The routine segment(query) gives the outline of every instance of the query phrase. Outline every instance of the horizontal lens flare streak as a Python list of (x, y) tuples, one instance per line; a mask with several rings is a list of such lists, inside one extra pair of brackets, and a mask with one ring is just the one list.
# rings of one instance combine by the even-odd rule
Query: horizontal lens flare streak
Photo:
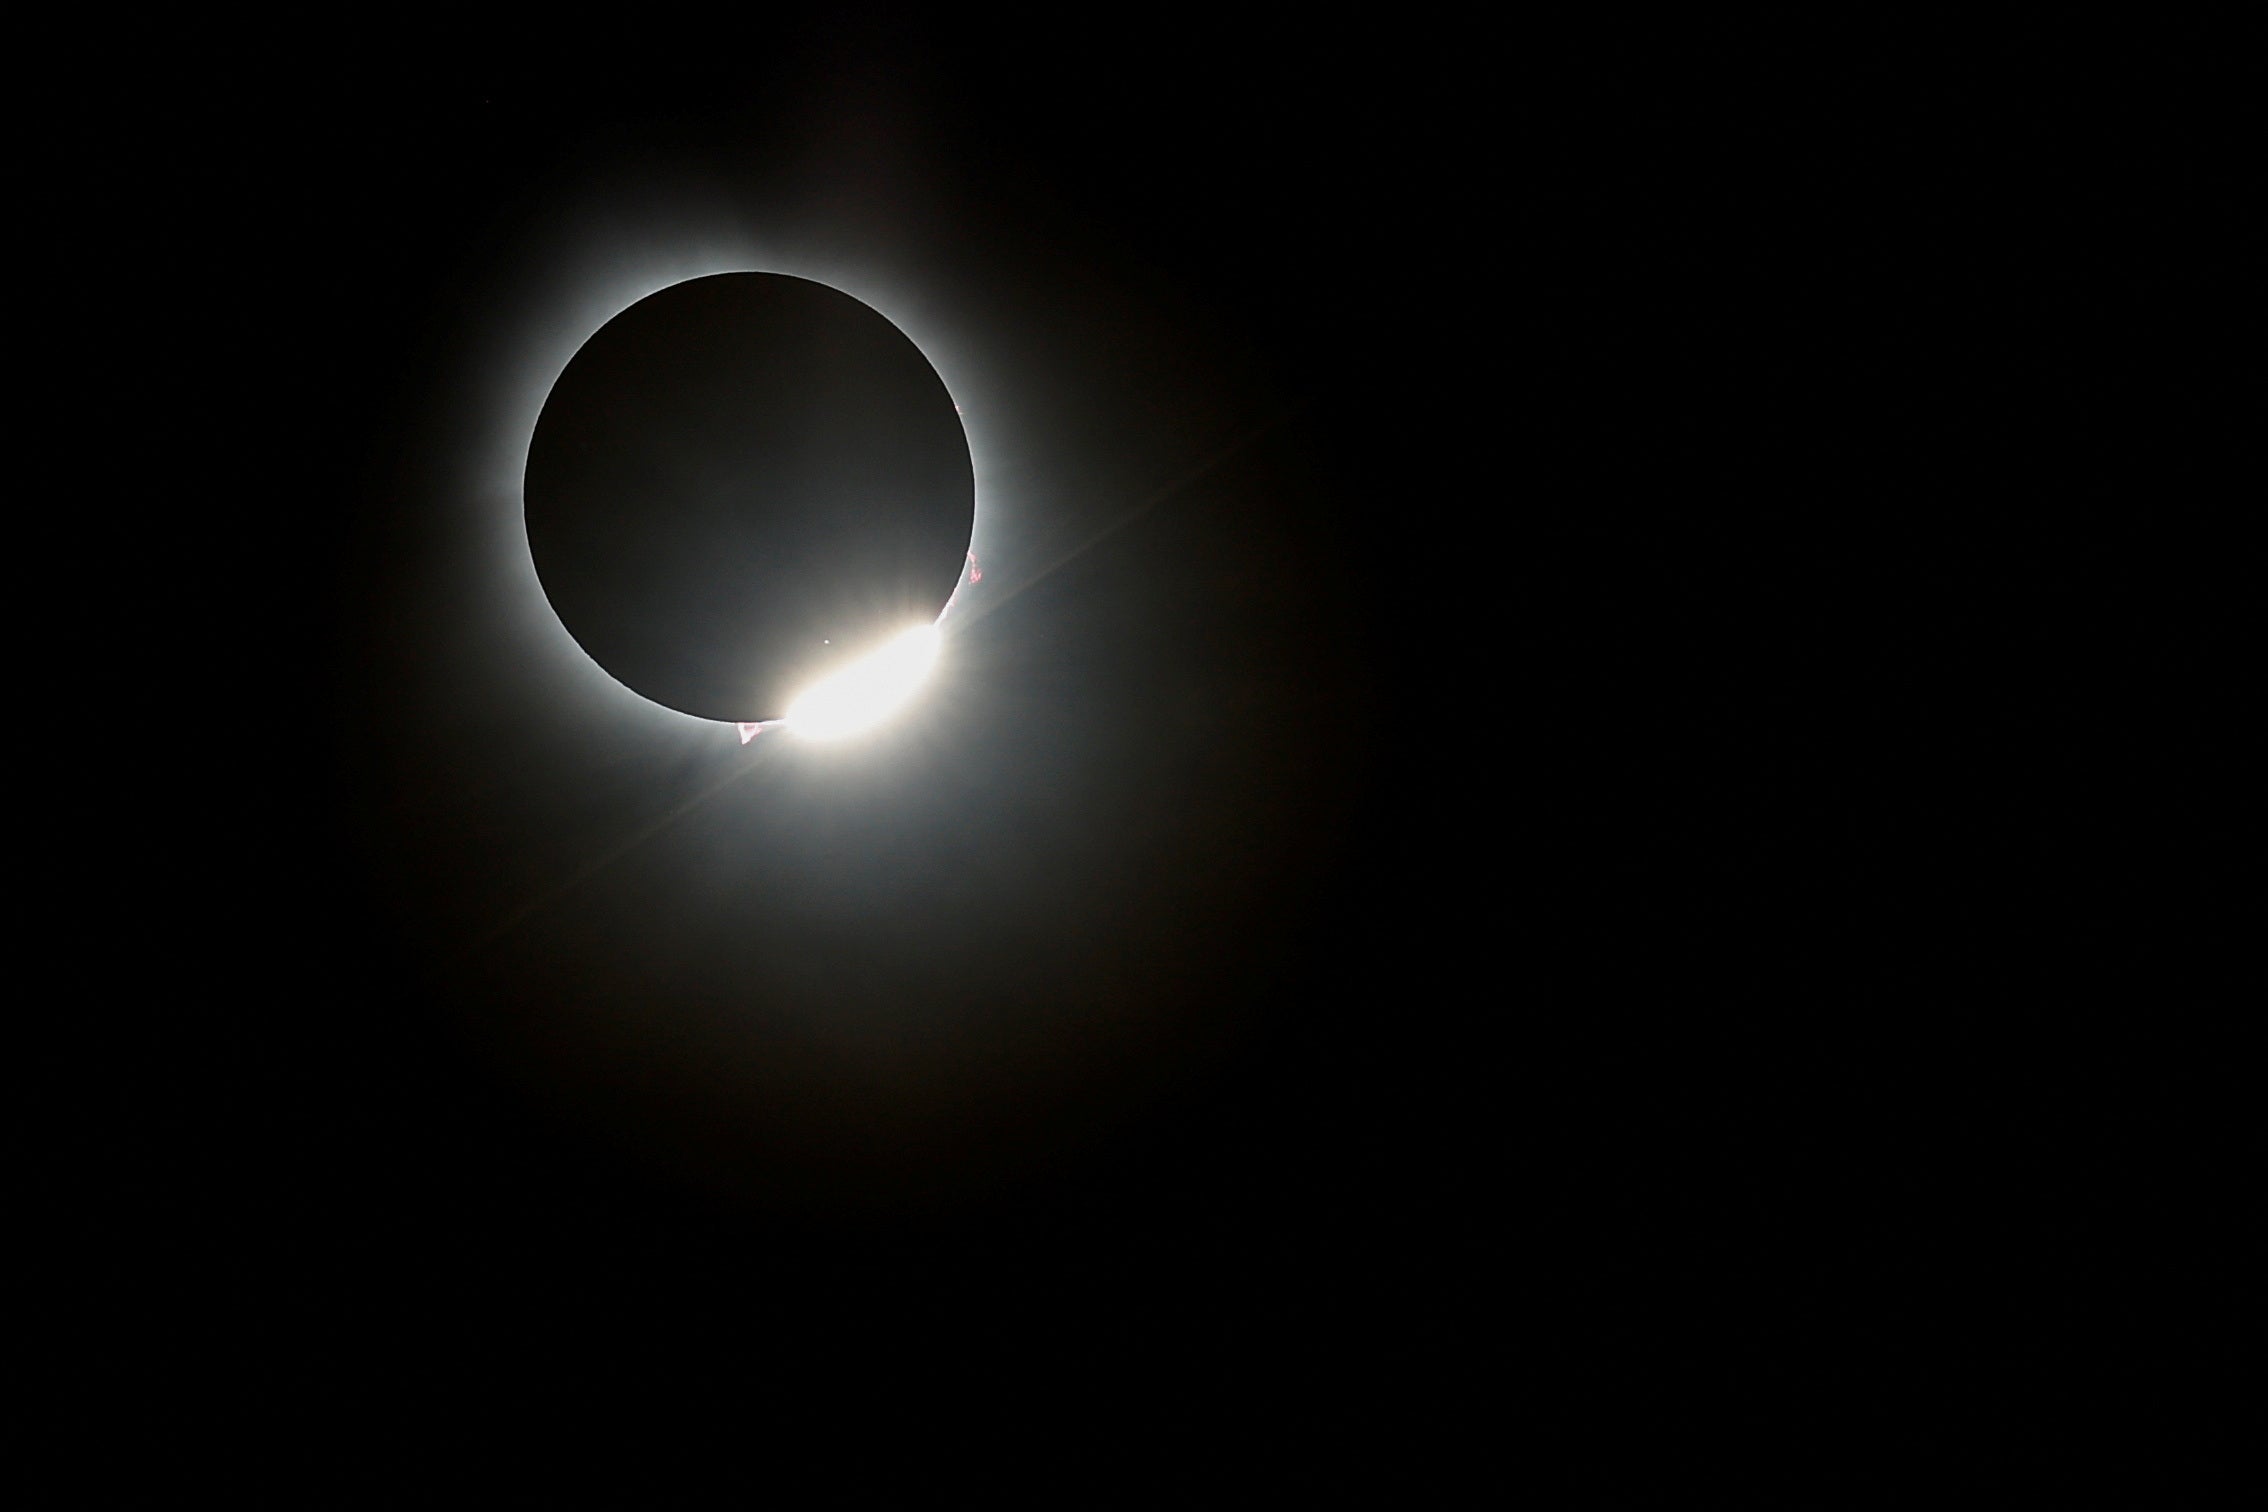
[(855, 734), (881, 723), (908, 703), (928, 676), (938, 656), (939, 634), (934, 624), (910, 628), (877, 650), (844, 667), (804, 691), (792, 703), (785, 718), (789, 728), (805, 738), (827, 740)]

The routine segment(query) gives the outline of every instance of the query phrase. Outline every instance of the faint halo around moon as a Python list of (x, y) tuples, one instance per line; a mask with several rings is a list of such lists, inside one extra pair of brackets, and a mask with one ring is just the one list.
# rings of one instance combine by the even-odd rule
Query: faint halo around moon
[(525, 525), (537, 575), (554, 610), (577, 643), (617, 681), (657, 703), (701, 718), (744, 722), (781, 717), (792, 695), (832, 665), (940, 612), (961, 575), (974, 523), (973, 467), (965, 434), (945, 384), (918, 347), (879, 312), (837, 289), (786, 274), (730, 273), (688, 280), (647, 297), (609, 321), (578, 350), (547, 397), (532, 435), (524, 482)]

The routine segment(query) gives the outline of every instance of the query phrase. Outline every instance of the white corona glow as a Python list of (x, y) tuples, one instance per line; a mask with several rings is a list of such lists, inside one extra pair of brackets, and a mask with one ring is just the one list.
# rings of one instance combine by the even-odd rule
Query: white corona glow
[(921, 625), (906, 630), (879, 649), (842, 668), (801, 693), (792, 702), (785, 718), (788, 727), (802, 737), (825, 740), (851, 735), (874, 727), (902, 708), (925, 682), (938, 657), (939, 635), (935, 625)]
[(597, 331), (640, 300), (680, 283), (722, 273), (765, 272), (810, 279), (850, 295), (883, 315), (915, 344), (945, 383), (963, 423), (976, 483), (971, 548), (983, 553), (997, 503), (1011, 519), (1025, 504), (1016, 485), (996, 480), (992, 460), (1012, 443), (996, 427), (1016, 407), (1007, 399), (1000, 356), (975, 339), (989, 325), (972, 314), (997, 287), (986, 269), (971, 289), (940, 281), (937, 249), (832, 221), (800, 203), (718, 198), (708, 180), (611, 179), (597, 173), (553, 200), (477, 274), (484, 295), (466, 329), (464, 367), (432, 419), (456, 456), (444, 525), (481, 566), (469, 601), (506, 633), (461, 633), (453, 642), (503, 685), (531, 690), (531, 701), (515, 706), (519, 718), (543, 726), (545, 741), (585, 735), (638, 739), (714, 732), (716, 722), (656, 704), (613, 678), (565, 631), (537, 577), (525, 532), (523, 483), (529, 446), (544, 403), (569, 362)]

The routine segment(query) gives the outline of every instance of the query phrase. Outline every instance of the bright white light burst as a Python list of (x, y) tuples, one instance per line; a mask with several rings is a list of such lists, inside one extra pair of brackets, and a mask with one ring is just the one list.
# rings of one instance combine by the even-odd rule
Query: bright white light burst
[(939, 633), (933, 624), (910, 628), (874, 652), (842, 668), (801, 693), (792, 702), (785, 718), (788, 727), (802, 737), (825, 740), (848, 736), (874, 727), (904, 706), (924, 682), (938, 657)]

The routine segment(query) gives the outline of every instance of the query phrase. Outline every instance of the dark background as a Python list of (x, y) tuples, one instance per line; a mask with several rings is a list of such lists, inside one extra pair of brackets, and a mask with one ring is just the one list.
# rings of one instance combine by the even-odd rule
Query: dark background
[[(193, 35), (80, 55), (33, 90), (34, 332), (61, 400), (50, 476), (83, 627), (40, 642), (72, 710), (64, 808), (103, 828), (54, 863), (87, 928), (37, 943), (84, 1045), (55, 1066), (33, 1155), (73, 1256), (51, 1393), (86, 1423), (258, 1418), (264, 1455), (317, 1455), (372, 1428), (428, 1444), (464, 1411), (718, 1407), (769, 1461), (847, 1434), (854, 1479), (934, 1430), (1016, 1463), (1066, 1434), (1109, 1444), (1080, 1486), (1236, 1449), (1279, 1474), (1547, 1475), (1554, 1505), (1623, 1505), (1708, 1478), (1838, 1506), (1906, 1481), (2017, 1488), (2170, 1428), (2196, 1464), (2234, 1423), (2236, 1151), (2237, 942), (2256, 926), (2257, 340), (2238, 278), (2259, 82), (2216, 37), (1782, 30), (1570, 37), (1427, 23), (1025, 26), (850, 16), (537, 48), (522, 39)], [(634, 752), (605, 776), (508, 745), (531, 693), (446, 672), (478, 620), (449, 607), (448, 473), (500, 306), (585, 219), (692, 199), (921, 250), (942, 319), (987, 333), (1032, 483), (1004, 585), (1273, 420), (1204, 475), (985, 622), (988, 692), (845, 773), (796, 776), (838, 818), (837, 901), (867, 884), (858, 842), (893, 803), (896, 874), (956, 885), (954, 925), (896, 891), (874, 927), (835, 922), (826, 959), (880, 958), (842, 1009), (980, 1025), (928, 1060), (815, 1059), (775, 1118), (707, 1048), (765, 962), (703, 935), (655, 965), (684, 872), (667, 837), (487, 948), (483, 932), (722, 773), (730, 752)], [(1031, 846), (950, 839), (924, 771)]]

